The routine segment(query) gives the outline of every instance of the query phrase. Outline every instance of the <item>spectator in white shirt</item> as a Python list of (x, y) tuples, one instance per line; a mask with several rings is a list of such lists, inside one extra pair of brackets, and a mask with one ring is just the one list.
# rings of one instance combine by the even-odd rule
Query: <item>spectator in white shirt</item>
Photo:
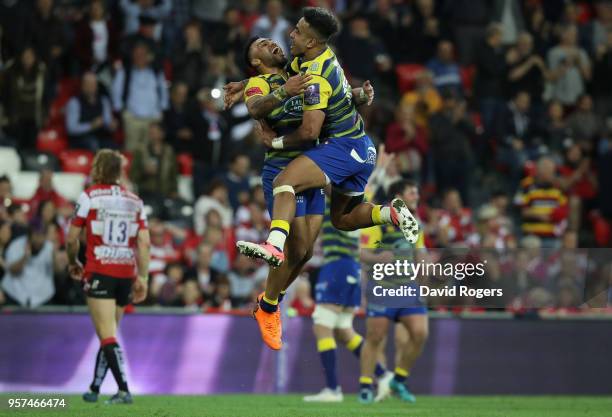
[(268, 0), (266, 7), (266, 14), (262, 16), (255, 22), (250, 35), (271, 39), (279, 45), (286, 54), (289, 52), (288, 37), (290, 26), (289, 22), (282, 16), (282, 3), (278, 0)]

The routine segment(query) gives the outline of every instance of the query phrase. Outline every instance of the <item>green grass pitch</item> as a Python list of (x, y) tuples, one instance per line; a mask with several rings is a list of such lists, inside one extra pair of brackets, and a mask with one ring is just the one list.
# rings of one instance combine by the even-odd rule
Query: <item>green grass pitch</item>
[(345, 395), (345, 402), (338, 404), (305, 404), (299, 395), (226, 395), (204, 396), (135, 396), (135, 404), (108, 406), (102, 402), (108, 396), (101, 396), (101, 400), (95, 404), (84, 403), (79, 396), (67, 396), (68, 408), (64, 410), (7, 410), (7, 399), (16, 397), (25, 398), (35, 397), (31, 394), (23, 395), (1, 394), (0, 416), (83, 417), (255, 417), (373, 417), (381, 416), (390, 417), (406, 416), (425, 417), (603, 417), (612, 416), (612, 397), (524, 396), (459, 396), (443, 397), (419, 396), (416, 404), (405, 404), (394, 398), (389, 399), (382, 403), (364, 406), (358, 403), (354, 394)]

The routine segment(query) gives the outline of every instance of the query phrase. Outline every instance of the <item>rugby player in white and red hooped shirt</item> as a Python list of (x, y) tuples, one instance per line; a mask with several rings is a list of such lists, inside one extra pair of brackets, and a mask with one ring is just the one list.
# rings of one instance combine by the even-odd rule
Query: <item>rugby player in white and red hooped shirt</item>
[[(125, 308), (133, 295), (133, 303), (139, 303), (146, 298), (148, 286), (149, 255), (150, 239), (142, 200), (120, 184), (122, 157), (118, 152), (105, 149), (98, 152), (94, 160), (91, 177), (94, 183), (81, 194), (77, 203), (75, 214), (68, 232), (67, 249), (69, 260), (69, 273), (73, 279), (84, 280), (84, 288), (90, 313), (101, 344), (96, 359), (93, 381), (88, 392), (83, 395), (84, 401), (97, 402), (100, 386), (109, 367), (120, 390), (106, 402), (110, 404), (133, 403), (129, 392), (125, 372), (125, 365), (122, 352), (116, 338), (117, 327)], [(77, 258), (79, 247), (79, 236), (84, 228), (87, 236), (86, 261), (84, 268)]]

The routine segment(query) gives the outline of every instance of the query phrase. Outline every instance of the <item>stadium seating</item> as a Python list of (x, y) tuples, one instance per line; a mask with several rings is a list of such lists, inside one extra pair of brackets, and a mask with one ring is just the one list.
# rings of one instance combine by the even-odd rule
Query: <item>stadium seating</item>
[(80, 173), (85, 175), (89, 175), (94, 156), (92, 152), (84, 150), (71, 149), (62, 151), (59, 156), (63, 171), (71, 173)]
[(38, 186), (39, 182), (39, 172), (33, 171), (22, 171), (16, 172), (11, 176), (11, 181), (13, 185), (13, 194), (16, 199), (23, 200), (29, 200), (34, 194)]
[(55, 155), (59, 155), (63, 150), (67, 149), (68, 145), (68, 141), (66, 135), (61, 129), (57, 128), (47, 128), (39, 132), (37, 139), (37, 149), (42, 152), (49, 152)]
[(56, 156), (52, 154), (43, 152), (31, 151), (22, 151), (23, 169), (27, 171), (39, 171), (43, 169), (48, 169), (54, 171), (59, 171), (60, 165), (58, 160)]
[(81, 173), (55, 173), (52, 182), (55, 190), (64, 197), (72, 201), (76, 201), (82, 191), (85, 187), (87, 176)]
[(0, 161), (3, 161), (0, 165), (0, 176), (5, 174), (9, 175), (14, 174), (20, 171), (21, 167), (21, 161), (19, 156), (17, 152), (14, 148), (8, 147), (0, 147)]

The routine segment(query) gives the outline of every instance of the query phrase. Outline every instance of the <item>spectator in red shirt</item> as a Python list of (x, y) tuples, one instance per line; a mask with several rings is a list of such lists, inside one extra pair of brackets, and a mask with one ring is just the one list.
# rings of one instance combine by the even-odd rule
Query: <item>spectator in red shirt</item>
[(596, 173), (591, 164), (590, 158), (584, 155), (584, 152), (579, 144), (575, 143), (569, 146), (566, 151), (564, 164), (559, 168), (560, 182), (561, 189), (568, 195), (570, 211), (569, 226), (570, 230), (579, 230), (582, 217), (582, 213), (586, 212), (595, 206), (598, 189), (598, 183)]
[(30, 200), (31, 213), (37, 213), (41, 203), (48, 200), (53, 202), (57, 208), (67, 204), (67, 200), (56, 191), (54, 190), (52, 182), (53, 176), (53, 171), (44, 168), (40, 173), (39, 185), (34, 195)]
[(163, 224), (159, 219), (150, 219), (149, 228), (151, 237), (150, 256), (150, 265), (149, 270), (155, 284), (156, 280), (156, 276), (163, 273), (168, 263), (177, 262), (180, 260), (180, 252), (176, 250), (172, 242), (172, 238), (167, 234)]
[(439, 218), (437, 236), (438, 243), (441, 247), (456, 246), (467, 246), (469, 240), (471, 236), (475, 231), (472, 213), (471, 209), (464, 207), (459, 192), (455, 189), (449, 189), (444, 193), (442, 202), (443, 210)]
[(399, 105), (396, 111), (396, 120), (387, 127), (386, 133), (385, 148), (387, 152), (394, 154), (401, 174), (405, 175), (416, 176), (420, 173), (423, 159), (428, 149), (426, 130), (416, 124), (414, 109), (412, 105), (405, 104)]

